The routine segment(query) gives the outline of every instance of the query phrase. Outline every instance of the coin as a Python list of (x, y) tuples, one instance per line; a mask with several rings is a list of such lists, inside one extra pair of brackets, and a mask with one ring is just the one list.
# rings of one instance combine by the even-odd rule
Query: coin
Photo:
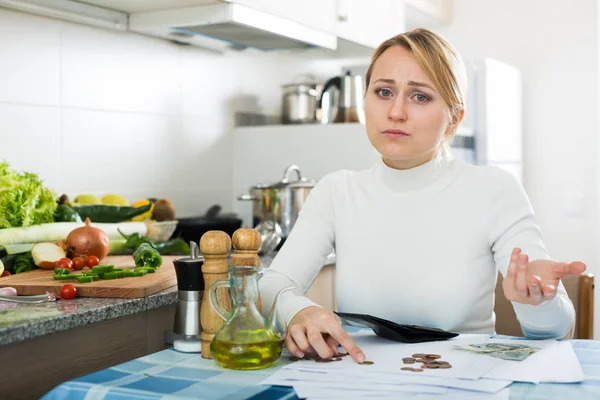
[(363, 362), (359, 364), (361, 365), (372, 365), (375, 363), (372, 361), (363, 361)]
[(426, 366), (430, 369), (436, 369), (440, 367), (438, 364), (429, 364)]
[(417, 354), (413, 354), (412, 357), (418, 358), (422, 358), (426, 356), (426, 354), (420, 353), (415, 353)]
[(406, 371), (412, 371), (416, 368), (408, 367), (404, 367), (402, 368), (401, 369), (401, 370)]
[(417, 368), (415, 368), (411, 371), (414, 372), (423, 372), (423, 369)]
[(422, 363), (429, 364), (433, 364), (437, 361), (430, 359), (425, 359), (421, 361)]
[(301, 358), (294, 356), (289, 357), (289, 360), (292, 361), (299, 361), (300, 359)]
[(333, 356), (335, 357), (344, 357), (348, 355), (347, 353), (338, 353)]
[(449, 364), (441, 364), (437, 367), (439, 368), (444, 369), (452, 368), (453, 367)]
[(415, 361), (415, 358), (411, 357), (406, 357), (402, 359), (404, 362), (409, 361)]
[(435, 354), (427, 354), (426, 357), (430, 359), (437, 359), (441, 358), (441, 355)]
[(404, 364), (415, 364), (415, 361), (404, 361)]
[(332, 361), (342, 361), (342, 358), (338, 357), (334, 357), (336, 358), (332, 358)]
[(316, 359), (315, 361), (321, 363), (328, 363), (332, 361), (331, 359), (327, 359), (319, 358), (320, 359)]
[(436, 363), (441, 365), (442, 364), (449, 364), (449, 363), (448, 361), (444, 361), (436, 360)]

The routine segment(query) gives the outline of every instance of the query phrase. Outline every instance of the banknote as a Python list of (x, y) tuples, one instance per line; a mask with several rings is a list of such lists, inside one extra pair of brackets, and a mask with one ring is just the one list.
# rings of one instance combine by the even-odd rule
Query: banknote
[(469, 351), (494, 357), (506, 360), (517, 361), (521, 361), (533, 354), (542, 349), (536, 347), (518, 344), (502, 343), (482, 343), (480, 344), (473, 344), (462, 346), (454, 346), (454, 348)]

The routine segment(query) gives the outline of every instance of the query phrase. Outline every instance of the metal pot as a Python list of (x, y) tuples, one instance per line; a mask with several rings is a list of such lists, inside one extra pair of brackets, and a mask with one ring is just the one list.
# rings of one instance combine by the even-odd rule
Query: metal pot
[[(281, 238), (286, 240), (310, 191), (314, 187), (316, 182), (303, 177), (299, 168), (297, 165), (291, 165), (284, 170), (283, 180), (266, 186), (261, 184), (251, 187), (248, 194), (239, 195), (238, 200), (253, 202), (253, 224), (255, 227), (266, 221), (273, 221), (278, 224), (281, 230)], [(296, 172), (298, 180), (290, 181), (289, 176), (292, 172)]]
[(282, 109), (282, 122), (287, 124), (308, 123), (313, 123), (317, 122), (317, 106), (319, 102), (320, 92), (324, 85), (315, 83), (311, 76), (307, 76), (305, 81), (298, 83), (292, 83), (281, 86), (283, 90)]

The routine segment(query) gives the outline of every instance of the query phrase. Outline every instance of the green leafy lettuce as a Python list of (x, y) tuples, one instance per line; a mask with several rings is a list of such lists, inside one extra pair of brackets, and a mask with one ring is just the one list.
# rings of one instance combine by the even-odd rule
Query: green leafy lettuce
[(53, 222), (53, 216), (57, 206), (55, 195), (51, 190), (44, 187), (40, 178), (35, 174), (27, 172), (20, 173), (10, 169), (8, 162), (0, 162), (0, 228), (23, 227)]

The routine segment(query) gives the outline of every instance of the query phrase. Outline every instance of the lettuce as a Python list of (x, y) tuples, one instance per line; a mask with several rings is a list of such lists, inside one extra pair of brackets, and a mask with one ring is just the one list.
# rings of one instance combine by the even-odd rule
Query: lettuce
[(19, 173), (10, 169), (8, 162), (0, 162), (0, 228), (23, 227), (53, 222), (53, 215), (57, 207), (56, 197), (53, 191), (44, 187), (40, 178), (35, 174), (27, 172)]

